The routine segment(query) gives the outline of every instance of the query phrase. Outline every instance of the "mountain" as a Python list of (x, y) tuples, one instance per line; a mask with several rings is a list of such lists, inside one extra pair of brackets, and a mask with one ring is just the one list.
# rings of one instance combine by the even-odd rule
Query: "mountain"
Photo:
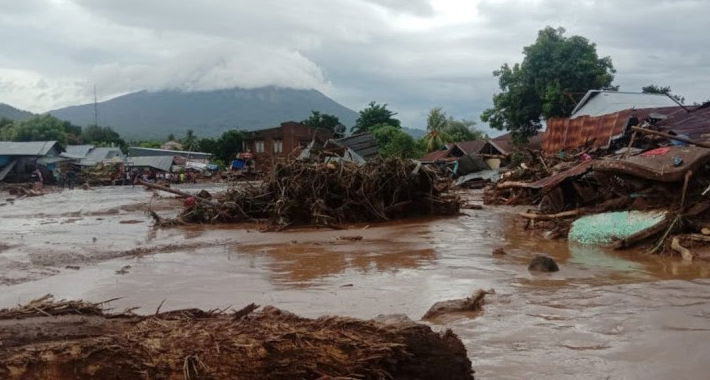
[(0, 118), (6, 118), (12, 120), (25, 120), (35, 115), (32, 113), (27, 111), (21, 110), (4, 103), (0, 103)]
[[(349, 127), (353, 125), (358, 115), (353, 111), (339, 104), (316, 90), (302, 90), (273, 87), (265, 87), (254, 89), (230, 89), (194, 92), (172, 90), (152, 92), (144, 91), (129, 94), (98, 103), (97, 107), (99, 124), (111, 127), (127, 139), (163, 139), (171, 133), (179, 136), (192, 128), (198, 137), (215, 137), (227, 130), (233, 129), (252, 130), (278, 126), (285, 121), (301, 121), (308, 117), (313, 110), (337, 116), (343, 124)], [(48, 112), (56, 117), (82, 126), (94, 124), (94, 104), (87, 104), (63, 108)]]
[(416, 128), (402, 127), (402, 131), (408, 134), (413, 138), (415, 139), (419, 139), (423, 138), (426, 134), (426, 130)]

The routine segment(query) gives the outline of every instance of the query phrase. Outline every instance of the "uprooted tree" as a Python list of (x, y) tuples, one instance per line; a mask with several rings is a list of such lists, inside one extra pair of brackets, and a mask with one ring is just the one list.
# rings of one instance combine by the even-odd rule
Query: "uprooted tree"
[(480, 119), (497, 129), (511, 131), (516, 141), (525, 141), (541, 128), (541, 118), (560, 117), (569, 116), (580, 96), (590, 89), (611, 89), (615, 71), (610, 57), (599, 57), (594, 43), (581, 36), (566, 37), (564, 28), (553, 28), (549, 26), (539, 32), (535, 43), (523, 49), (524, 58), (522, 62), (513, 65), (503, 64), (499, 70), (494, 71), (494, 76), (498, 77), (501, 92), (493, 96), (493, 107), (484, 111)]

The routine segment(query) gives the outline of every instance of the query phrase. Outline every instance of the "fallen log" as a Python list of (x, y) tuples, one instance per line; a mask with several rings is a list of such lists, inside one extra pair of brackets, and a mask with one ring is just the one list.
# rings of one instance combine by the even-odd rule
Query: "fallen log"
[(167, 192), (178, 195), (184, 198), (188, 198), (192, 197), (197, 201), (209, 204), (217, 207), (220, 205), (219, 202), (204, 198), (197, 195), (192, 194), (178, 190), (163, 186), (147, 182), (141, 180), (137, 180), (136, 183), (147, 187), (158, 190)]
[(576, 216), (580, 214), (580, 210), (576, 209), (553, 214), (541, 214), (529, 213), (525, 212), (518, 214), (521, 216), (528, 219), (535, 220), (553, 220), (570, 217)]

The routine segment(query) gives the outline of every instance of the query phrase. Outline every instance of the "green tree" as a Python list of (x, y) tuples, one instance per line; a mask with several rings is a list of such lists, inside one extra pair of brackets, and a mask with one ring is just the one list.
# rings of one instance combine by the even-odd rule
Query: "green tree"
[(446, 133), (447, 124), (448, 121), (447, 116), (440, 107), (434, 107), (427, 116), (427, 132), (423, 139), (424, 139), (427, 152), (429, 152), (440, 149), (443, 146), (450, 141)]
[(143, 141), (133, 141), (132, 140), (131, 145), (146, 148), (156, 148), (156, 149), (160, 148), (162, 144), (161, 143), (160, 141), (150, 140), (145, 140)]
[(209, 152), (214, 154), (216, 158), (226, 163), (230, 163), (238, 153), (242, 151), (242, 143), (244, 139), (244, 132), (237, 130), (230, 130), (223, 133), (215, 142), (215, 150)]
[(450, 142), (456, 142), (477, 140), (486, 139), (488, 135), (472, 127), (476, 125), (475, 121), (467, 120), (465, 119), (457, 120), (452, 117), (449, 117), (445, 131), (446, 136), (448, 136)]
[(185, 150), (189, 151), (193, 151), (197, 149), (198, 145), (198, 139), (195, 135), (193, 130), (192, 129), (188, 129), (184, 138), (182, 138), (180, 142), (181, 142)]
[(176, 141), (176, 138), (174, 134), (172, 133), (171, 133), (167, 136), (167, 140), (165, 141)]
[(39, 115), (23, 121), (17, 122), (0, 130), (0, 139), (16, 141), (44, 141), (55, 140), (63, 145), (80, 143), (81, 127), (73, 125), (69, 122), (58, 119), (50, 115)]
[(94, 125), (92, 125), (82, 128), (81, 139), (84, 144), (91, 144), (101, 146), (107, 146), (114, 145), (125, 149), (127, 146), (126, 142), (121, 138), (119, 134), (109, 127), (102, 127)]
[(371, 126), (369, 130), (377, 141), (380, 155), (385, 157), (396, 156), (406, 158), (415, 158), (420, 157), (424, 153), (420, 146), (413, 138), (398, 127), (385, 124)]
[(311, 115), (306, 119), (302, 121), (303, 124), (313, 128), (325, 129), (330, 131), (333, 133), (333, 137), (337, 138), (344, 137), (346, 128), (341, 122), (340, 124), (339, 118), (333, 115), (327, 114), (323, 114), (318, 111), (312, 111)]
[(661, 94), (666, 95), (676, 100), (679, 104), (684, 104), (685, 98), (681, 96), (677, 95), (673, 95), (671, 92), (671, 86), (660, 86), (652, 84), (642, 87), (642, 93), (657, 94)]
[(499, 70), (494, 71), (494, 76), (498, 78), (501, 92), (493, 96), (493, 107), (484, 111), (480, 118), (494, 128), (511, 131), (516, 141), (525, 141), (541, 128), (541, 117), (547, 118), (569, 116), (576, 103), (573, 95), (582, 94), (591, 89), (611, 89), (615, 71), (610, 57), (600, 58), (597, 54), (596, 45), (585, 38), (580, 36), (565, 37), (563, 28), (555, 29), (549, 26), (539, 32), (535, 43), (523, 49), (524, 58), (522, 63), (511, 66), (503, 64)]
[(374, 126), (387, 125), (397, 128), (401, 128), (401, 124), (398, 119), (394, 118), (397, 114), (387, 109), (387, 104), (380, 105), (373, 101), (370, 102), (368, 107), (360, 111), (355, 125), (352, 129), (352, 133), (360, 133), (370, 131)]

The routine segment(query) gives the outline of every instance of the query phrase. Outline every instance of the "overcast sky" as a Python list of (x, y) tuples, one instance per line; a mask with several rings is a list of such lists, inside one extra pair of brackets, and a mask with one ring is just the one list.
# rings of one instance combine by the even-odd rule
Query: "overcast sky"
[(522, 48), (534, 41), (537, 31), (547, 25), (566, 27), (568, 35), (579, 34), (597, 43), (599, 55), (610, 55), (617, 70), (615, 84), (628, 91), (638, 91), (642, 85), (653, 83), (669, 86), (692, 102), (710, 99), (710, 0), (579, 0), (431, 0), (103, 0), (0, 0), (0, 102), (36, 112), (92, 101), (94, 83), (100, 100), (135, 90), (185, 89), (192, 90), (273, 85), (301, 88), (315, 88), (356, 111), (372, 100), (389, 104), (407, 126), (423, 128), (427, 110), (438, 105), (454, 117), (478, 120), (481, 111), (489, 106), (498, 83), (491, 73), (505, 62), (520, 62)]

